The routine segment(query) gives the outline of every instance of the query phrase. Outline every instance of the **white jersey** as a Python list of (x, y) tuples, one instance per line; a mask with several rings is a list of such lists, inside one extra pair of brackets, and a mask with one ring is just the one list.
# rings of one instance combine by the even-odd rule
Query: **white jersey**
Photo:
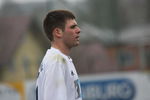
[(52, 47), (50, 48), (52, 49), (48, 49), (46, 53), (45, 57), (44, 57), (39, 70), (39, 73), (36, 85), (36, 100), (82, 100), (81, 93), (81, 89), (80, 84), (77, 73), (71, 58), (70, 58), (59, 51), (59, 50)]

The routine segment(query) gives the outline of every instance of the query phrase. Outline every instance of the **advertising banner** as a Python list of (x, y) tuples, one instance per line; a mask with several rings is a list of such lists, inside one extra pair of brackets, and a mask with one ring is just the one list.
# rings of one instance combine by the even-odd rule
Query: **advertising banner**
[(94, 75), (90, 75), (82, 76), (81, 79), (81, 85), (83, 100), (150, 100), (150, 94), (149, 96), (150, 90), (150, 77), (148, 74), (144, 73), (138, 73), (134, 72), (130, 73), (129, 72), (125, 72), (123, 73), (115, 73)]
[(22, 82), (10, 82), (8, 83), (0, 83), (0, 100), (25, 100), (24, 89), (24, 83)]

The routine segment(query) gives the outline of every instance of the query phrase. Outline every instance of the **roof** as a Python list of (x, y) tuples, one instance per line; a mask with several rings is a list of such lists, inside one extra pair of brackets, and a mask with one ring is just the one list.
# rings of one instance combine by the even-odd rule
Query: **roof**
[(15, 50), (17, 46), (20, 42), (20, 40), (23, 35), (27, 30), (29, 22), (29, 17), (25, 16), (4, 16), (6, 17), (1, 17), (0, 20), (1, 24), (0, 22), (0, 66), (4, 64), (8, 63), (8, 62), (13, 54), (13, 53)]
[(146, 45), (144, 44), (150, 44), (150, 25), (143, 25), (145, 26), (141, 26), (129, 28), (122, 31), (119, 37), (119, 41), (122, 43), (131, 44), (144, 45), (142, 44)]
[(99, 40), (104, 43), (109, 43), (110, 44), (115, 42), (116, 38), (116, 37), (113, 31), (108, 29), (101, 29), (91, 24), (85, 23), (81, 25), (81, 29), (82, 33), (80, 34), (81, 40), (82, 41), (87, 41), (91, 40), (96, 41), (94, 40)]

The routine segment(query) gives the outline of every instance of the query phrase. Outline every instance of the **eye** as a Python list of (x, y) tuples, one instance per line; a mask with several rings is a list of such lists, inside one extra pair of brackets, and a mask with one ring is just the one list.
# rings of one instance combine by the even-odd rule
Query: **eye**
[(77, 25), (74, 25), (70, 26), (71, 29), (73, 29), (77, 27)]

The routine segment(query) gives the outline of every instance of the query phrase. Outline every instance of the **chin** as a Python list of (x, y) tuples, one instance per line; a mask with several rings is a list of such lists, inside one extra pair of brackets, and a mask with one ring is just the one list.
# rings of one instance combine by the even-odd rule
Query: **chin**
[(81, 43), (76, 43), (75, 46), (77, 46)]
[(77, 42), (71, 45), (73, 46), (70, 47), (75, 47), (79, 45), (81, 43)]

